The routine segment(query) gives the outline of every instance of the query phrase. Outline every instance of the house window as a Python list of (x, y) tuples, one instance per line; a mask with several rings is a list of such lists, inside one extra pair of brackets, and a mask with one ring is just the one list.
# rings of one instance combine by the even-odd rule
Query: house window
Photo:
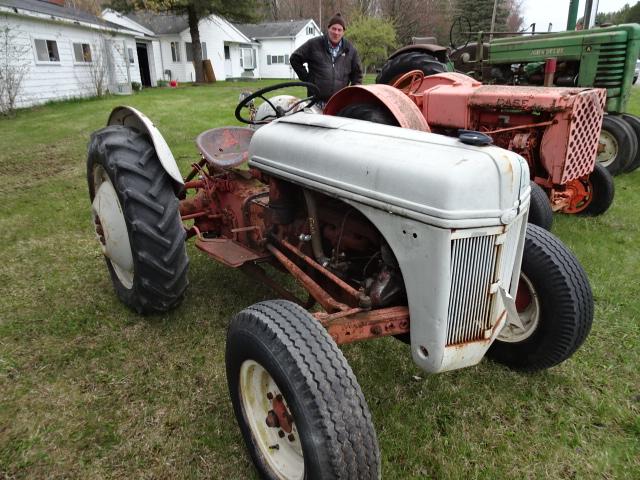
[[(191, 42), (186, 42), (186, 60), (189, 62), (193, 62), (192, 44)], [(201, 42), (201, 56), (203, 60), (208, 58), (207, 53), (206, 46), (206, 42)]]
[(314, 28), (312, 26), (308, 26), (306, 30), (307, 35), (313, 35), (314, 31)]
[(267, 63), (268, 65), (277, 64), (283, 64), (288, 65), (289, 63), (289, 55), (267, 55)]
[(91, 46), (86, 43), (73, 43), (74, 59), (76, 63), (91, 63), (92, 61)]
[(224, 48), (224, 56), (225, 60), (230, 60), (231, 56), (230, 55), (230, 47), (227, 45), (225, 45)]
[(180, 52), (180, 42), (171, 42), (171, 47), (172, 61), (175, 62), (179, 62), (181, 61)]
[(35, 39), (34, 41), (36, 50), (37, 60), (40, 62), (60, 62), (60, 59), (57, 46), (57, 42), (53, 40)]
[(132, 64), (134, 64), (134, 57), (133, 50), (132, 48), (128, 48), (128, 52), (129, 62)]
[(240, 59), (240, 66), (247, 70), (256, 69), (255, 52), (252, 48), (241, 48), (240, 51), (241, 54)]

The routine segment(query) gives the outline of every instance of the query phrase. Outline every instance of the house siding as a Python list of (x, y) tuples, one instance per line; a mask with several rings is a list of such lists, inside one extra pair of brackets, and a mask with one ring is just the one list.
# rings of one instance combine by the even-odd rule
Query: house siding
[[(91, 66), (84, 64), (79, 64), (74, 61), (73, 42), (90, 44), (93, 59), (99, 55), (97, 47), (100, 43), (102, 37), (99, 31), (84, 27), (55, 22), (50, 22), (19, 16), (0, 16), (0, 28), (8, 26), (14, 36), (14, 46), (25, 49), (24, 61), (27, 68), (16, 102), (16, 108), (22, 108), (57, 100), (95, 96), (95, 88), (90, 75)], [(125, 48), (133, 48), (134, 64), (129, 64), (131, 81), (140, 82), (135, 40), (131, 36), (117, 35), (104, 35), (113, 41), (114, 63), (114, 84), (128, 83), (126, 59), (121, 56)], [(60, 62), (45, 63), (37, 61), (34, 39), (56, 40)], [(108, 84), (106, 79), (105, 88)]]
[[(293, 51), (310, 39), (321, 34), (321, 33), (311, 20), (293, 37), (277, 38), (265, 38), (259, 39), (260, 47), (260, 58), (261, 68), (260, 70), (262, 78), (298, 79), (296, 74), (288, 63), (284, 64), (268, 65), (267, 59), (267, 55), (286, 55), (290, 56)], [(313, 27), (313, 34), (306, 33), (308, 27)]]

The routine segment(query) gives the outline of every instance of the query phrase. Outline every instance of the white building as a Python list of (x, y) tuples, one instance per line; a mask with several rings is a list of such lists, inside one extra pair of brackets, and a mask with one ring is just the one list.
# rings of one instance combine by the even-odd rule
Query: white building
[(96, 95), (96, 89), (108, 90), (114, 93), (124, 93), (130, 90), (131, 82), (141, 82), (136, 52), (135, 33), (127, 29), (84, 12), (46, 1), (32, 0), (0, 0), (0, 29), (4, 46), (0, 47), (0, 60), (8, 60), (24, 74), (20, 89), (16, 98), (16, 109), (52, 101)]
[(236, 25), (244, 35), (259, 44), (259, 52), (258, 61), (262, 78), (282, 78), (293, 79), (298, 78), (289, 64), (289, 57), (292, 52), (311, 38), (322, 34), (320, 29), (312, 19), (291, 21), (271, 22), (256, 24), (240, 24)]
[[(148, 59), (149, 85), (155, 86), (158, 79), (175, 80), (182, 82), (195, 81), (195, 74), (191, 54), (191, 37), (186, 16), (163, 13), (137, 12), (124, 15), (110, 10), (105, 10), (102, 17), (107, 20), (137, 31), (138, 54), (143, 60), (146, 53)], [(244, 35), (233, 25), (217, 15), (210, 15), (199, 22), (199, 32), (202, 45), (202, 57), (211, 61), (216, 80), (224, 80), (230, 78), (259, 78), (260, 70), (257, 64), (257, 54), (258, 44), (252, 41)], [(141, 75), (145, 80), (147, 73), (144, 68)], [(143, 67), (144, 60), (139, 64)]]

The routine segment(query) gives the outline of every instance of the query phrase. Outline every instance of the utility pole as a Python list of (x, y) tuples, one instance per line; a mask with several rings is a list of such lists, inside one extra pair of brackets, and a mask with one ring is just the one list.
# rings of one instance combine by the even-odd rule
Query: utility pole
[(489, 41), (491, 42), (492, 39), (495, 26), (496, 15), (497, 11), (498, 0), (494, 0), (494, 5), (493, 9), (491, 25), (490, 30)]

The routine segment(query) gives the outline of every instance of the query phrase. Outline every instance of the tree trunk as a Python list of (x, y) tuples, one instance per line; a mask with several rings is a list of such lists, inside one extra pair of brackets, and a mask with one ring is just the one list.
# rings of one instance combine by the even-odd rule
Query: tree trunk
[(204, 83), (204, 72), (202, 62), (202, 51), (199, 32), (199, 19), (194, 8), (190, 6), (187, 11), (188, 15), (188, 20), (191, 39), (192, 56), (195, 73), (195, 81), (198, 83)]

